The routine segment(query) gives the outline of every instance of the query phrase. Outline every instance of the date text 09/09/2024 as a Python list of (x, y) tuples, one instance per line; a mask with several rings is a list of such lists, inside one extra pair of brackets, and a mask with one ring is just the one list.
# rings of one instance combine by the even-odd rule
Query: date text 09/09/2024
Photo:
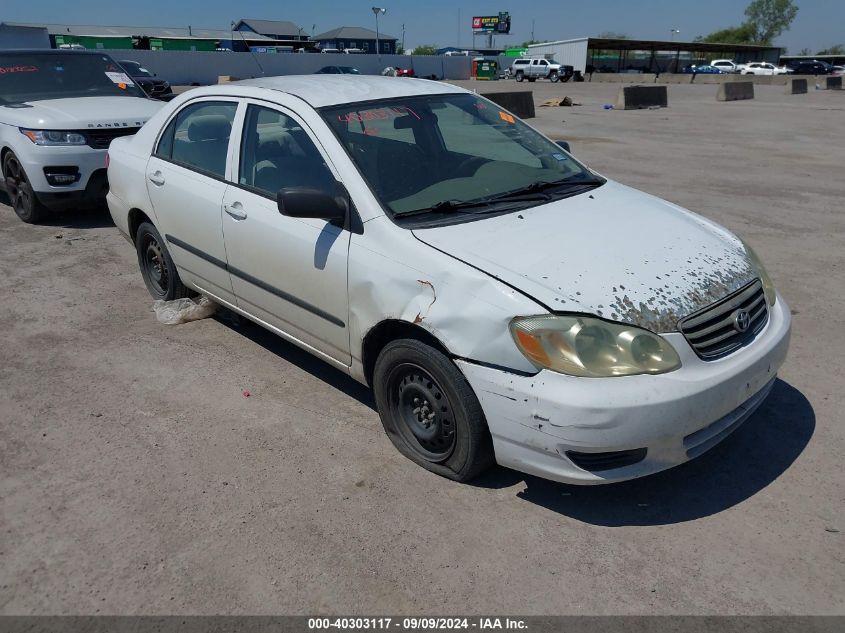
[(526, 622), (521, 619), (490, 617), (467, 618), (463, 617), (406, 617), (402, 618), (380, 617), (341, 617), (329, 618), (308, 618), (308, 630), (317, 630), (342, 629), (347, 630), (376, 630), (380, 629), (421, 630), (473, 629), (482, 630), (523, 630), (527, 628)]

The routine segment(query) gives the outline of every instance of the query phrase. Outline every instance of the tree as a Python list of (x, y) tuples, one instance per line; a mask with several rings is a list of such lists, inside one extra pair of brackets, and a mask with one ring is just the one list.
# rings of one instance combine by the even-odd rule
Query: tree
[(405, 50), (403, 46), (401, 44), (397, 44), (396, 50), (396, 54), (401, 55), (405, 54)]
[(811, 49), (805, 47), (800, 50), (799, 55), (802, 56), (809, 56), (813, 53), (811, 53)]
[(773, 39), (789, 28), (795, 18), (799, 8), (793, 4), (792, 0), (753, 0), (744, 11), (749, 21), (745, 23), (754, 29), (753, 42), (764, 45), (771, 45)]
[(716, 31), (700, 39), (700, 41), (708, 43), (745, 44), (750, 44), (755, 43), (755, 27), (747, 22), (737, 27), (730, 27)]
[[(821, 50), (816, 53), (818, 55), (845, 55), (845, 45), (841, 44), (837, 44), (825, 49)], [(808, 49), (808, 55), (810, 54)]]
[(597, 37), (603, 39), (629, 39), (626, 34), (609, 31), (601, 32)]
[(413, 55), (435, 55), (438, 48), (438, 45), (422, 45), (414, 47), (413, 51)]

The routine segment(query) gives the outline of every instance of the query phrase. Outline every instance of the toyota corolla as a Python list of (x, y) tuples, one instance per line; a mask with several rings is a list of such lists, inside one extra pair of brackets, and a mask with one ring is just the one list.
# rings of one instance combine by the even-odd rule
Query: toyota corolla
[(690, 211), (607, 179), (501, 107), (466, 90), (443, 83), (378, 77), (309, 76), (261, 79), (191, 90), (164, 107), (133, 137), (114, 139), (110, 151), (108, 204), (117, 227), (135, 246), (144, 283), (155, 298), (167, 300), (202, 293), (371, 386), (386, 433), (400, 452), (431, 471), (463, 482), (495, 463), (558, 481), (587, 484), (620, 481), (660, 471), (700, 455), (736, 429), (764, 400), (787, 353), (791, 313), (752, 249), (725, 229)]

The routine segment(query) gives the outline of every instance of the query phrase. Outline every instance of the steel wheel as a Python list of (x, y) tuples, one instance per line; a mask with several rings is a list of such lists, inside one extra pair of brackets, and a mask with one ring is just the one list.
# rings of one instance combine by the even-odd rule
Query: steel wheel
[(388, 378), (388, 391), (391, 405), (397, 414), (397, 429), (408, 447), (421, 458), (434, 463), (442, 462), (449, 458), (455, 448), (456, 438), (456, 429), (451, 405), (443, 390), (426, 370), (415, 364), (407, 363), (394, 367)]
[(169, 274), (168, 269), (161, 246), (158, 241), (153, 235), (147, 234), (144, 238), (141, 249), (143, 273), (152, 285), (157, 294), (163, 297), (168, 294), (169, 286)]

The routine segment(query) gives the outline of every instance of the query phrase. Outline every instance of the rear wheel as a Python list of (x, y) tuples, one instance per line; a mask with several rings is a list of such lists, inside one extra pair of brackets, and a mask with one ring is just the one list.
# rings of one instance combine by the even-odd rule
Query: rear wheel
[(459, 481), (468, 481), (487, 469), (494, 461), (492, 443), (481, 406), (466, 379), (450, 359), (437, 349), (413, 339), (401, 339), (389, 343), (381, 352), (376, 362), (373, 377), (375, 399), (384, 428), (395, 447), (404, 455), (419, 465), (442, 476)]
[(39, 201), (19, 160), (13, 152), (9, 151), (3, 159), (2, 172), (11, 206), (22, 221), (33, 224), (43, 221), (50, 215), (49, 209)]
[(144, 221), (139, 227), (135, 241), (139, 264), (146, 287), (152, 296), (156, 299), (167, 301), (192, 296), (193, 292), (182, 284), (178, 272), (161, 236), (153, 224)]
[(559, 76), (557, 72), (551, 72), (549, 76), (549, 80), (554, 83), (558, 82), (559, 80)]

